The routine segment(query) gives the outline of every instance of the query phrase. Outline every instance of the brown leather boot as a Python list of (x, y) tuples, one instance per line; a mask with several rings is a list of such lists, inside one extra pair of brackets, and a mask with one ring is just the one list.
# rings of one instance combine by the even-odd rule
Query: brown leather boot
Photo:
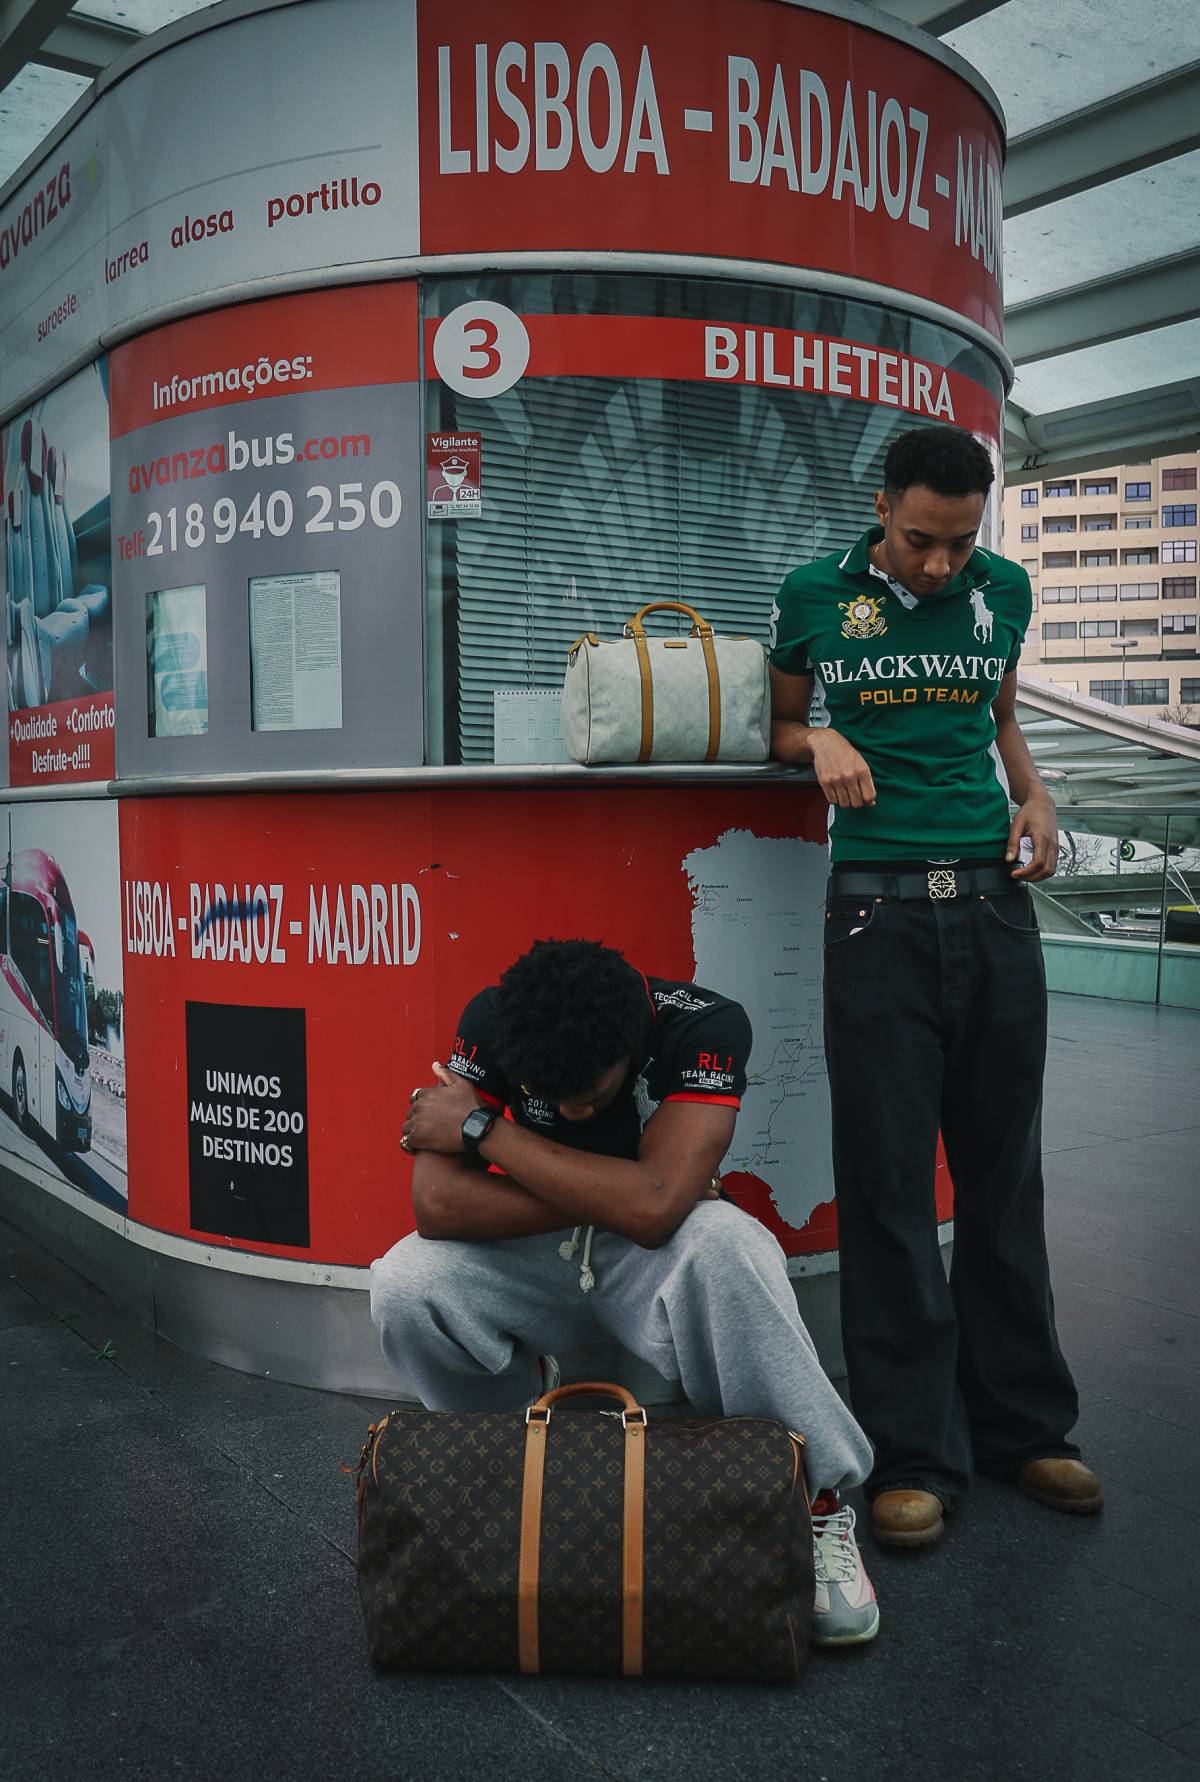
[(878, 1541), (885, 1546), (902, 1547), (920, 1547), (930, 1545), (940, 1539), (944, 1532), (942, 1505), (936, 1494), (911, 1488), (882, 1491), (874, 1499), (871, 1506), (874, 1532)]
[(1102, 1508), (1103, 1498), (1100, 1483), (1094, 1474), (1078, 1460), (1067, 1458), (1044, 1458), (1029, 1462), (1016, 1473), (1016, 1481), (1022, 1492), (1044, 1506), (1070, 1514), (1079, 1515), (1093, 1514)]

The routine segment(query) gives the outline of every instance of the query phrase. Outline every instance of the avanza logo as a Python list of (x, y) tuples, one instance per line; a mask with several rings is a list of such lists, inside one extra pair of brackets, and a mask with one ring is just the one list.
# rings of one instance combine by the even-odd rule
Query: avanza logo
[(70, 203), (72, 194), (70, 162), (64, 162), (59, 171), (48, 180), (44, 188), (38, 190), (12, 222), (0, 229), (0, 270), (4, 270)]

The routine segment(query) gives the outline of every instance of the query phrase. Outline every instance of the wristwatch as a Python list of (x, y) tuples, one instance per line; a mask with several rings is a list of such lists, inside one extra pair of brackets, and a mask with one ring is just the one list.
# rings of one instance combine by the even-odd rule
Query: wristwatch
[(477, 1155), (479, 1146), (490, 1130), (498, 1112), (482, 1107), (476, 1107), (464, 1120), (461, 1127), (461, 1137), (465, 1148), (471, 1155)]

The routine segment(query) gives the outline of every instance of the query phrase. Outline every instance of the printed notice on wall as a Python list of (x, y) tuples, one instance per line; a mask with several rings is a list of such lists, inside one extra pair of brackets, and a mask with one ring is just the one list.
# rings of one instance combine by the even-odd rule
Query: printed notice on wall
[(429, 433), (427, 437), (426, 480), (428, 518), (457, 520), (480, 517), (482, 510), (481, 465), (481, 435), (477, 433)]
[(249, 613), (252, 690), (252, 728), (257, 731), (336, 729), (342, 728), (342, 697), (340, 575), (336, 570), (249, 579)]
[(146, 601), (148, 704), (149, 735), (158, 737), (198, 735), (208, 731), (206, 588), (200, 584), (148, 593)]
[(186, 1009), (187, 1094), (190, 1224), (196, 1230), (253, 1242), (303, 1247), (309, 1245), (309, 1189), (305, 1010), (187, 1002)]

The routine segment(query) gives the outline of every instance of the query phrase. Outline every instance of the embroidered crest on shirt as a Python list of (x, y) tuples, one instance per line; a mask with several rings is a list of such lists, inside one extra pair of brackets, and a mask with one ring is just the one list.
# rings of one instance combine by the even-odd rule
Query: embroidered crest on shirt
[(888, 628), (881, 610), (884, 596), (876, 597), (858, 595), (848, 603), (838, 603), (839, 609), (848, 615), (841, 627), (844, 636), (863, 640), (884, 634)]

